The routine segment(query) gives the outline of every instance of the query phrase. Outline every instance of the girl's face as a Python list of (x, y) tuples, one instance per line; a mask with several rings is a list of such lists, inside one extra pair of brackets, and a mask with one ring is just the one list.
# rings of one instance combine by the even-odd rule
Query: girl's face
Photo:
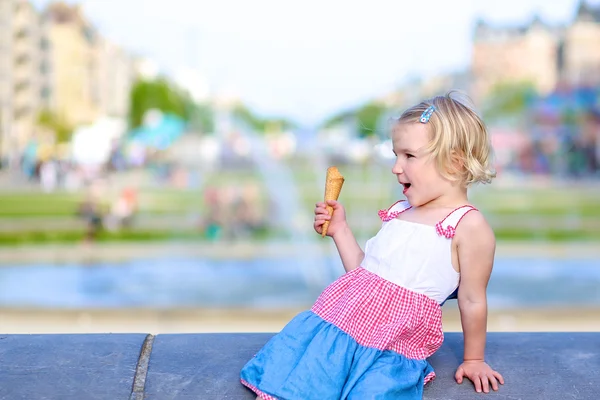
[(452, 188), (451, 182), (443, 178), (436, 167), (435, 162), (426, 152), (426, 148), (429, 143), (429, 133), (426, 124), (418, 123), (400, 123), (395, 126), (392, 133), (393, 150), (396, 158), (392, 171), (396, 176), (400, 184), (404, 186), (403, 192), (410, 204), (416, 207), (424, 205), (438, 199)]

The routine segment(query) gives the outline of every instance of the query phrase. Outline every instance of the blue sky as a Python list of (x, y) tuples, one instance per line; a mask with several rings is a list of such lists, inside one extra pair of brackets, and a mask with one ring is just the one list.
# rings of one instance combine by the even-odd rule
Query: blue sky
[[(477, 16), (500, 24), (518, 24), (527, 21), (536, 12), (548, 23), (567, 23), (573, 16), (578, 0), (431, 0), (424, 2), (401, 0), (305, 0), (301, 2), (278, 0), (80, 0), (85, 13), (103, 35), (130, 50), (153, 59), (167, 72), (185, 66), (194, 67), (205, 76), (213, 92), (234, 92), (259, 113), (266, 115), (285, 115), (307, 124), (312, 124), (338, 111), (392, 90), (410, 75), (424, 76), (465, 68), (470, 62), (472, 32)], [(48, 0), (33, 0), (41, 8)]]

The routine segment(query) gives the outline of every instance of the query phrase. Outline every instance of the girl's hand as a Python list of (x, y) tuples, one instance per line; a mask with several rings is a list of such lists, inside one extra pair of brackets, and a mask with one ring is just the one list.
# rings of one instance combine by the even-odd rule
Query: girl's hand
[[(323, 202), (316, 203), (316, 206), (314, 211), (315, 215), (314, 220), (314, 228), (317, 233), (322, 234), (322, 227), (326, 220), (330, 221), (330, 223), (326, 235), (332, 237), (346, 225), (345, 209), (340, 203), (334, 200), (328, 200), (327, 203)], [(328, 205), (334, 208), (333, 216), (329, 215), (326, 206)]]
[(455, 376), (455, 378), (458, 384), (462, 383), (464, 377), (469, 378), (474, 384), (476, 392), (481, 393), (479, 392), (489, 393), (490, 384), (494, 391), (498, 391), (498, 382), (504, 385), (504, 380), (501, 374), (491, 368), (488, 364), (483, 361), (466, 361), (458, 367)]

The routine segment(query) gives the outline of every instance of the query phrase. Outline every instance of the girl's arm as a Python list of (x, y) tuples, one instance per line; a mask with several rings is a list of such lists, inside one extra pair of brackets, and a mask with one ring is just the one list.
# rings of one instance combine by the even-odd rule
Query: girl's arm
[(360, 246), (357, 242), (348, 224), (347, 223), (333, 235), (333, 239), (336, 246), (346, 272), (356, 269), (362, 262), (364, 258), (364, 253)]
[(456, 233), (458, 261), (461, 275), (458, 297), (458, 301), (464, 338), (464, 361), (457, 371), (456, 376), (457, 382), (461, 383), (464, 376), (472, 380), (477, 391), (489, 392), (490, 383), (494, 390), (498, 389), (497, 382), (503, 383), (503, 378), (499, 373), (491, 369), (485, 362), (485, 353), (487, 322), (487, 300), (486, 291), (493, 264), (496, 243), (493, 231), (480, 212), (472, 212), (465, 215)]

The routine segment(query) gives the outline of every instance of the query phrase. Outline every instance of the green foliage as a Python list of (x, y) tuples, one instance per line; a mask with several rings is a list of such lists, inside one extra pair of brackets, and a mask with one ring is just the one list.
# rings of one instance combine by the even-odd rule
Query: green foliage
[(357, 110), (356, 114), (358, 125), (358, 134), (362, 137), (370, 137), (378, 134), (377, 130), (381, 117), (386, 113), (387, 109), (383, 104), (376, 102), (371, 102), (364, 105)]
[[(145, 242), (175, 240), (194, 240), (196, 241), (204, 239), (202, 232), (192, 231), (180, 231), (174, 232), (167, 230), (159, 230), (155, 231), (145, 230), (138, 230), (130, 231), (126, 230), (118, 231), (112, 231), (100, 230), (93, 241), (98, 242)], [(75, 243), (82, 242), (86, 236), (86, 230), (83, 228), (78, 230), (58, 231), (40, 231), (0, 232), (0, 246), (11, 246), (29, 244), (64, 243)]]
[(264, 131), (265, 127), (265, 122), (251, 112), (246, 106), (240, 104), (235, 106), (232, 113), (234, 117), (238, 119), (243, 123), (247, 124), (251, 129), (258, 131)]
[(354, 122), (355, 114), (354, 110), (346, 110), (327, 119), (322, 125), (325, 128), (331, 128), (341, 124), (347, 123), (350, 121)]
[(198, 131), (203, 133), (207, 133), (214, 132), (215, 128), (214, 113), (212, 108), (207, 104), (196, 104), (190, 101), (188, 105), (189, 126), (192, 131)]
[(264, 132), (268, 130), (280, 130), (293, 128), (297, 125), (288, 119), (282, 118), (263, 118), (258, 116), (254, 113), (246, 106), (242, 104), (237, 104), (233, 110), (233, 116), (241, 122), (245, 124), (252, 129), (259, 132)]
[(38, 115), (37, 120), (37, 124), (42, 127), (54, 132), (56, 141), (58, 143), (63, 143), (68, 142), (71, 138), (73, 131), (73, 127), (63, 118), (59, 116), (51, 111), (47, 110), (42, 110)]
[[(200, 243), (210, 240), (202, 230), (141, 230), (131, 230), (113, 231), (100, 230), (93, 241), (100, 242), (155, 242), (192, 241), (196, 243)], [(542, 232), (532, 230), (512, 229), (495, 229), (496, 239), (500, 241), (538, 241), (543, 241), (553, 243), (567, 243), (572, 242), (583, 243), (587, 242), (594, 243), (600, 239), (598, 232), (578, 231), (547, 230)], [(83, 241), (86, 235), (84, 228), (78, 230), (56, 231), (40, 231), (0, 232), (0, 246), (9, 246), (35, 244), (77, 243)], [(252, 239), (258, 242), (282, 238), (280, 232), (262, 230), (258, 232)]]
[(483, 103), (484, 107), (483, 115), (486, 120), (491, 121), (506, 118), (517, 117), (526, 115), (526, 111), (538, 95), (535, 86), (530, 81), (516, 81), (512, 82), (501, 82), (495, 85), (487, 96)]
[(354, 129), (360, 137), (368, 137), (378, 135), (378, 129), (380, 121), (387, 111), (387, 108), (381, 103), (373, 101), (360, 106), (356, 109), (344, 111), (326, 120), (322, 125), (326, 128), (330, 128), (342, 124), (352, 124)]
[(164, 113), (172, 113), (188, 121), (190, 110), (190, 103), (189, 96), (170, 84), (167, 80), (161, 78), (154, 80), (139, 80), (133, 86), (130, 95), (129, 121), (131, 129), (142, 125), (144, 113), (151, 109), (156, 109), (160, 110)]

